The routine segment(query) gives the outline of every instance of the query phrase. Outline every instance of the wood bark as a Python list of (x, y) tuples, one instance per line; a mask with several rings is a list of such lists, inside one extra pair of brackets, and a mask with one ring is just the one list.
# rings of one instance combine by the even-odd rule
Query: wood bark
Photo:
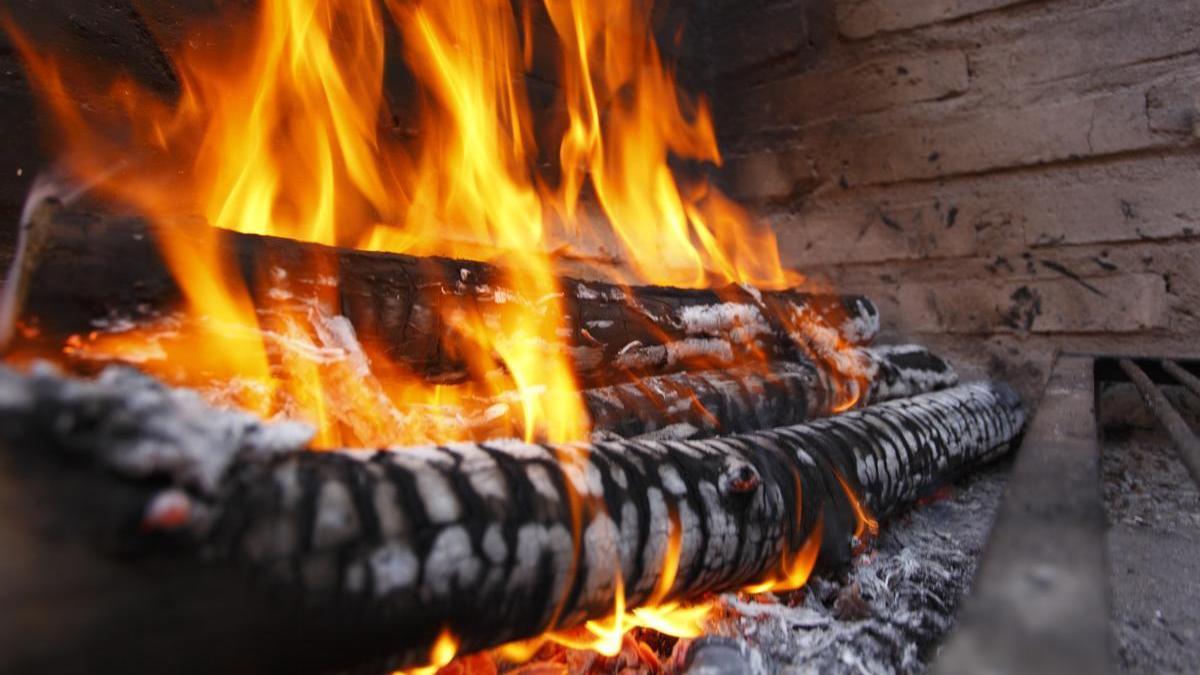
[(665, 440), (694, 439), (784, 427), (833, 414), (843, 407), (861, 408), (873, 403), (922, 394), (957, 385), (959, 376), (948, 362), (918, 345), (855, 348), (852, 352), (866, 377), (863, 384), (840, 376), (827, 365), (808, 360), (775, 362), (761, 366), (651, 376), (639, 381), (584, 390), (582, 395), (596, 435), (629, 438), (651, 436)]
[[(1023, 427), (1019, 398), (1004, 385), (972, 384), (776, 430), (697, 441), (625, 441), (561, 447), (506, 442), (381, 452), (287, 452), (267, 458), (260, 448), (269, 431), (249, 419), (231, 422), (153, 384), (120, 396), (116, 379), (89, 389), (65, 388), (45, 376), (28, 386), (4, 382), (0, 405), (0, 473), (9, 510), (0, 521), (0, 533), (16, 547), (6, 563), (19, 569), (0, 580), (0, 595), (17, 630), (1, 632), (0, 671), (84, 672), (98, 663), (123, 671), (232, 672), (286, 668), (307, 673), (367, 662), (374, 668), (421, 663), (441, 629), (460, 636), (463, 651), (476, 650), (610, 613), (618, 573), (631, 606), (655, 597), (684, 600), (743, 586), (770, 576), (820, 529), (821, 566), (834, 567), (848, 561), (856, 521), (852, 492), (880, 519), (939, 483), (1004, 452)], [(181, 531), (148, 531), (144, 523), (166, 488), (187, 493), (192, 514)], [(229, 462), (220, 472), (181, 471), (188, 457), (212, 458), (208, 448), (179, 449), (198, 435), (211, 434)], [(664, 561), (672, 539), (678, 543), (678, 573), (664, 580)]]
[[(481, 262), (340, 249), (284, 239), (213, 230), (201, 225), (178, 223), (172, 236), (216, 235), (228, 261), (224, 275), (246, 285), (261, 314), (292, 301), (316, 301), (349, 318), (361, 341), (429, 379), (456, 381), (467, 377), (463, 339), (448, 316), (477, 313), (485, 322), (503, 324), (506, 309), (518, 304), (530, 309), (520, 320), (545, 315), (545, 298), (526, 298), (512, 289), (503, 270)], [(673, 372), (701, 363), (706, 367), (728, 367), (752, 357), (794, 358), (809, 349), (796, 324), (817, 324), (852, 344), (868, 344), (879, 330), (878, 312), (869, 300), (856, 296), (816, 295), (793, 290), (763, 291), (737, 286), (714, 290), (619, 285), (561, 277), (563, 326), (543, 327), (563, 336), (578, 374), (586, 385), (609, 384), (625, 375)], [(0, 308), (0, 340), (8, 350), (48, 348), (57, 352), (66, 338), (132, 321), (139, 324), (172, 314), (183, 306), (182, 294), (156, 243), (154, 230), (142, 219), (99, 214), (45, 202), (22, 228), (19, 249)]]

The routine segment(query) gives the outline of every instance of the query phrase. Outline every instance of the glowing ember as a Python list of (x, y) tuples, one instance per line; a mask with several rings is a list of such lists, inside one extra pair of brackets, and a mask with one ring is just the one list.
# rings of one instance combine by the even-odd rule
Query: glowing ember
[(433, 675), (451, 662), (458, 652), (459, 643), (456, 637), (447, 629), (443, 629), (435, 642), (430, 655), (430, 665), (403, 671), (397, 671), (392, 675)]

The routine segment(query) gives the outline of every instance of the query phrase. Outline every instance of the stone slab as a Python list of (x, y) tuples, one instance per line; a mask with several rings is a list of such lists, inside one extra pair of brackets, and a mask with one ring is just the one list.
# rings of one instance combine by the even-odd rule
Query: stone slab
[(1109, 648), (1109, 594), (1104, 532), (1105, 526), (1100, 487), (1099, 460), (1091, 358), (1059, 357), (1018, 454), (1009, 485), (970, 595), (964, 603), (959, 626), (934, 664), (933, 672), (942, 675), (969, 673), (1019, 673), (1031, 675), (1077, 672), (1101, 674), (1112, 672)]

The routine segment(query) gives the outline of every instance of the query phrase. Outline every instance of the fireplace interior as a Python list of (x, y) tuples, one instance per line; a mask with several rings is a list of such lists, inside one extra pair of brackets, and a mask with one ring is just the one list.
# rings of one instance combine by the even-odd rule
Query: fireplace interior
[(8, 268), (0, 309), (0, 672), (633, 673), (1193, 673), (1200, 664), (1200, 313), (1200, 4), (1190, 0), (746, 0), (4, 0), (0, 100), (0, 262)]

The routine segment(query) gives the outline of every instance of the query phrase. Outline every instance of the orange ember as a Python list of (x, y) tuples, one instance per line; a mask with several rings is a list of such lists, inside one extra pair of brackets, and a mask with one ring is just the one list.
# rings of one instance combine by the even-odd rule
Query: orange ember
[[(589, 422), (563, 333), (563, 298), (554, 250), (614, 247), (625, 269), (595, 271), (621, 281), (697, 288), (740, 283), (783, 289), (802, 280), (782, 266), (774, 235), (702, 178), (680, 176), (671, 160), (717, 165), (722, 161), (707, 103), (682, 94), (653, 37), (650, 1), (543, 0), (559, 56), (561, 136), (550, 150), (559, 160), (553, 175), (541, 167), (525, 78), (535, 53), (532, 7), (516, 13), (508, 0), (260, 0), (250, 20), (228, 13), (167, 50), (179, 82), (179, 94), (165, 97), (132, 80), (43, 53), (12, 21), (5, 21), (53, 120), (56, 149), (70, 178), (149, 219), (186, 302), (183, 313), (119, 332), (76, 335), (60, 348), (70, 360), (121, 361), (264, 416), (308, 420), (318, 429), (315, 447), (390, 446), (474, 439), (481, 427), (490, 435), (569, 443), (588, 439)], [(338, 307), (339, 269), (321, 269), (322, 297), (302, 299), (290, 292), (287, 277), (264, 260), (259, 275), (271, 289), (269, 307), (255, 306), (213, 228), (354, 248), (498, 262), (507, 287), (530, 302), (500, 302), (501, 313), (485, 316), (466, 305), (449, 305), (438, 319), (451, 328), (471, 370), (468, 383), (430, 382), (360, 343)], [(661, 583), (646, 606), (629, 609), (618, 577), (612, 618), (504, 649), (507, 659), (528, 658), (547, 642), (615, 655), (627, 646), (623, 635), (638, 626), (684, 638), (701, 634), (711, 606), (683, 607), (669, 600), (679, 560), (679, 523), (675, 517)], [(398, 28), (404, 60), (419, 93), (419, 110), (399, 130), (384, 88), (387, 22)], [(848, 376), (842, 407), (854, 405), (864, 386), (854, 367), (836, 359), (848, 345), (810, 327), (804, 317), (784, 317), (817, 355)], [(803, 586), (822, 539), (819, 529), (758, 591)], [(455, 658), (456, 636), (444, 630), (423, 672), (434, 672)], [(864, 531), (872, 522), (851, 494)], [(83, 97), (109, 103), (84, 109)]]

